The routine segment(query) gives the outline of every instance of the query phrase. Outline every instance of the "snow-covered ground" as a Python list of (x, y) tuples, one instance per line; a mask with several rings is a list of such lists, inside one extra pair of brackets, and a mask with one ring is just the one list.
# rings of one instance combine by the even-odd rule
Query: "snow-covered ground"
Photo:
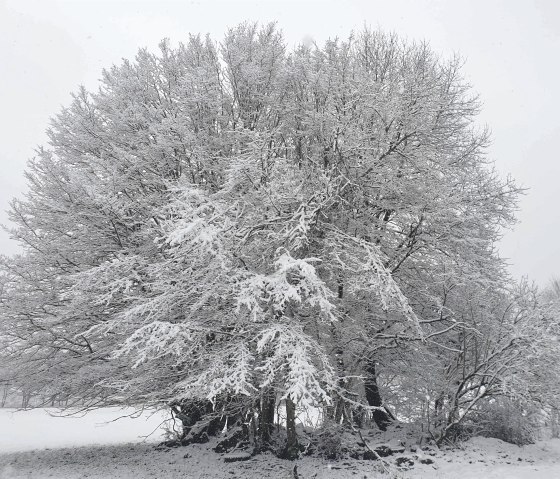
[(522, 447), (506, 443), (497, 439), (477, 437), (463, 444), (461, 448), (450, 452), (438, 452), (432, 457), (435, 466), (431, 471), (426, 465), (416, 466), (410, 471), (403, 477), (423, 479), (520, 479), (560, 479), (560, 440), (556, 439), (540, 442), (536, 444)]
[(85, 415), (81, 413), (74, 415), (62, 414), (58, 408), (21, 411), (13, 409), (0, 409), (0, 453), (26, 451), (47, 448), (76, 447), (81, 446), (119, 444), (142, 441), (144, 436), (150, 436), (145, 440), (153, 442), (162, 440), (163, 430), (160, 426), (166, 418), (162, 414), (151, 411), (147, 411), (139, 415), (131, 408), (105, 408), (91, 411)]
[[(271, 478), (276, 479), (295, 478), (293, 468), (297, 465), (298, 478), (337, 479), (348, 478), (371, 479), (384, 476), (379, 472), (379, 464), (374, 461), (344, 460), (336, 462), (307, 457), (292, 463), (265, 454), (244, 462), (224, 463), (224, 457), (211, 451), (208, 445), (197, 445), (186, 448), (156, 449), (153, 444), (161, 439), (163, 431), (158, 427), (164, 418), (161, 414), (151, 415), (146, 413), (135, 419), (126, 418), (110, 423), (116, 418), (130, 414), (131, 410), (102, 409), (81, 417), (52, 417), (42, 409), (15, 413), (11, 410), (0, 410), (0, 479), (32, 478), (89, 479), (131, 479), (164, 478), (220, 479), (231, 478), (256, 479)], [(475, 438), (454, 451), (409, 451), (387, 458), (393, 466), (397, 457), (407, 457), (415, 461), (412, 469), (399, 471), (399, 477), (421, 479), (560, 479), (560, 440), (551, 440), (522, 448), (493, 439)], [(143, 437), (156, 430), (147, 440)], [(422, 465), (421, 460), (433, 463)]]

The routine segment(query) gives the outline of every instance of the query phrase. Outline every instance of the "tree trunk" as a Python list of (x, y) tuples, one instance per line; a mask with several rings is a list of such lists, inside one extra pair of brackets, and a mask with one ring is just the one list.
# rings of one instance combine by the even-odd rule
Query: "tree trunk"
[(290, 460), (294, 460), (298, 457), (299, 453), (299, 447), (297, 437), (295, 418), (296, 418), (295, 409), (295, 405), (293, 401), (289, 397), (285, 399), (286, 417), (287, 443), (284, 452), (283, 457)]
[(23, 391), (22, 392), (22, 401), (21, 408), (24, 409), (28, 408), (32, 394), (31, 392)]
[(395, 420), (394, 416), (385, 408), (383, 406), (382, 400), (377, 382), (377, 378), (375, 358), (372, 354), (366, 361), (365, 366), (366, 379), (365, 380), (365, 392), (368, 405), (371, 406), (384, 409), (375, 409), (372, 413), (372, 417), (379, 429), (385, 431), (390, 424)]
[(552, 438), (556, 438), (560, 437), (560, 424), (559, 417), (560, 419), (559, 409), (556, 407), (552, 407), (551, 410), (551, 434)]
[(342, 399), (337, 399), (335, 408), (334, 413), (334, 421), (337, 425), (341, 423), (343, 417), (344, 407), (344, 403)]
[(4, 408), (7, 400), (9, 389), (9, 383), (5, 383), (1, 402), (0, 407)]
[(180, 420), (182, 424), (182, 432), (180, 436), (180, 440), (183, 440), (189, 433), (195, 424), (202, 419), (207, 408), (205, 404), (197, 401), (177, 401), (170, 406), (176, 418)]
[[(340, 338), (337, 330), (333, 322), (331, 328), (333, 340), (335, 344), (335, 354), (338, 373), (339, 377), (343, 377), (345, 368), (344, 361), (344, 351), (340, 343)], [(333, 413), (333, 419), (336, 424), (340, 424), (343, 418), (344, 408), (344, 401), (342, 397), (337, 397)], [(344, 298), (344, 285), (342, 277), (339, 277), (338, 282), (338, 299), (341, 300)], [(343, 391), (344, 387), (344, 382), (339, 379), (338, 385)], [(341, 324), (343, 320), (341, 317)]]
[(259, 427), (258, 432), (260, 447), (266, 449), (269, 444), (274, 425), (274, 418), (276, 399), (274, 392), (269, 389), (263, 393), (261, 399), (259, 421)]

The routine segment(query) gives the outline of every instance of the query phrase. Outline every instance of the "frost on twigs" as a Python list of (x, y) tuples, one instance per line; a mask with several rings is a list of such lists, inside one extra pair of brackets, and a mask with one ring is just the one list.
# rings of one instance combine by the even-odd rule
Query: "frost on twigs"
[(279, 379), (284, 386), (281, 391), (282, 399), (289, 398), (303, 406), (329, 405), (332, 401), (331, 392), (336, 382), (336, 375), (320, 345), (306, 336), (301, 327), (282, 324), (273, 324), (260, 332), (257, 338), (257, 351), (266, 359), (256, 368), (261, 376), (260, 388), (264, 388), (273, 384)]
[(421, 328), (419, 319), (410, 305), (409, 301), (395, 280), (391, 272), (386, 265), (386, 257), (377, 246), (361, 239), (354, 238), (334, 232), (332, 241), (337, 243), (350, 242), (356, 246), (352, 249), (348, 248), (333, 251), (333, 261), (346, 271), (350, 277), (348, 289), (352, 294), (371, 293), (379, 299), (381, 309), (385, 311), (391, 311), (403, 316), (413, 327), (417, 336), (421, 338), (424, 334)]
[(193, 254), (202, 254), (219, 255), (222, 251), (223, 231), (228, 227), (228, 218), (221, 209), (221, 205), (213, 201), (208, 194), (192, 185), (185, 183), (182, 188), (175, 188), (174, 191), (177, 195), (176, 199), (167, 207), (166, 211), (170, 217), (162, 223), (163, 236), (156, 238), (156, 242), (168, 245), (172, 248), (180, 248)]
[(174, 324), (167, 322), (157, 321), (153, 321), (133, 332), (125, 341), (121, 347), (115, 350), (114, 356), (119, 357), (125, 355), (129, 355), (134, 359), (133, 368), (146, 361), (153, 360), (166, 355), (170, 355), (180, 357), (186, 349), (185, 345), (194, 339), (188, 327), (182, 324)]
[(228, 347), (216, 353), (211, 355), (211, 360), (203, 370), (193, 375), (187, 374), (185, 379), (175, 385), (174, 390), (178, 397), (192, 397), (206, 399), (212, 401), (221, 396), (227, 395), (251, 397), (257, 390), (254, 384), (253, 372), (255, 357), (247, 345), (241, 344), (234, 347)]
[(144, 262), (144, 258), (134, 255), (125, 256), (119, 254), (117, 257), (106, 261), (97, 266), (76, 274), (72, 275), (72, 286), (61, 295), (63, 299), (73, 300), (79, 300), (81, 295), (87, 291), (94, 291), (97, 293), (94, 300), (96, 305), (103, 306), (123, 299), (137, 291), (141, 280), (141, 270)]
[(274, 270), (270, 275), (254, 274), (250, 275), (240, 283), (237, 298), (238, 311), (246, 307), (254, 321), (264, 321), (268, 313), (269, 318), (278, 315), (282, 315), (290, 305), (305, 305), (317, 308), (320, 317), (330, 321), (336, 321), (335, 308), (331, 301), (334, 296), (332, 292), (319, 277), (313, 264), (320, 261), (315, 258), (295, 259), (287, 252), (283, 252), (274, 263)]

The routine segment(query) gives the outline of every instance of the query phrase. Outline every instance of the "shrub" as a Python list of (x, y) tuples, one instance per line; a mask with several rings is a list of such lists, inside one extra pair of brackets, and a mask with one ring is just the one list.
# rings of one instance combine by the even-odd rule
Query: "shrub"
[(534, 443), (537, 438), (540, 426), (540, 417), (538, 412), (534, 408), (530, 408), (519, 401), (504, 399), (499, 399), (485, 404), (473, 421), (477, 427), (473, 428), (481, 435), (487, 437), (497, 438), (506, 442), (518, 445), (525, 445)]

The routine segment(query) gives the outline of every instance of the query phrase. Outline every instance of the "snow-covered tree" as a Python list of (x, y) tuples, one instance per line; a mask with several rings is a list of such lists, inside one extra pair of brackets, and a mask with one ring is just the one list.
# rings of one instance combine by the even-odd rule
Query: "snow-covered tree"
[[(331, 40), (321, 47), (300, 46), (288, 53), (276, 25), (243, 24), (229, 31), (220, 45), (195, 35), (177, 49), (162, 41), (160, 55), (141, 50), (134, 61), (105, 70), (98, 93), (80, 89), (72, 103), (52, 121), (49, 146), (40, 150), (28, 167), (29, 193), (12, 204), (13, 235), (24, 245), (23, 255), (2, 260), (2, 331), (5, 357), (18, 365), (10, 379), (40, 390), (60, 390), (92, 406), (117, 403), (171, 406), (191, 435), (199, 418), (213, 431), (239, 422), (263, 448), (269, 442), (277, 404), (285, 406), (288, 437), (285, 455), (296, 455), (295, 408), (316, 407), (330, 420), (362, 424), (369, 419), (386, 429), (405, 400), (409, 418), (420, 414), (429, 395), (428, 411), (444, 414), (442, 435), (489, 390), (492, 376), (511, 371), (508, 341), (519, 342), (539, 320), (504, 320), (504, 304), (514, 296), (494, 247), (502, 227), (512, 224), (518, 190), (511, 181), (498, 178), (485, 154), (488, 132), (476, 128), (478, 101), (460, 75), (460, 59), (441, 60), (424, 44), (407, 44), (391, 35), (365, 30), (344, 41)], [(495, 383), (506, 388), (503, 374)]]

